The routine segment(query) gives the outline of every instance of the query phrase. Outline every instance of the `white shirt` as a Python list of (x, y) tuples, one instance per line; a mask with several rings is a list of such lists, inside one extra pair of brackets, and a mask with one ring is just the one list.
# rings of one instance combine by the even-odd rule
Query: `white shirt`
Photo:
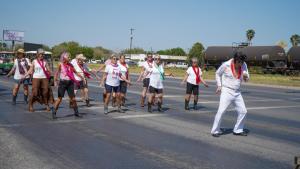
[[(121, 77), (122, 76), (127, 77), (127, 74), (129, 66), (126, 64), (125, 65), (125, 66), (119, 62), (118, 63), (118, 64), (120, 68)], [(119, 80), (124, 81), (122, 79)]]
[(143, 64), (143, 68), (145, 69), (145, 74), (143, 75), (147, 75), (143, 78), (150, 78), (151, 74), (152, 73), (148, 74), (150, 73), (146, 74), (146, 72), (151, 72), (151, 68), (152, 69), (154, 64), (152, 63), (154, 62), (151, 63), (147, 61), (146, 60)]
[(247, 65), (244, 61), (243, 65), (241, 67), (241, 75), (239, 79), (235, 77), (234, 77), (233, 73), (231, 69), (231, 64), (233, 61), (233, 59), (230, 59), (222, 64), (218, 69), (216, 72), (216, 77), (217, 85), (235, 90), (239, 90), (243, 79), (243, 74), (245, 74), (249, 77), (248, 78), (250, 77), (248, 72)]
[(198, 75), (196, 75), (192, 67), (189, 67), (186, 72), (188, 75), (187, 82), (194, 85), (200, 85), (196, 83), (196, 77), (199, 76), (199, 77), (202, 76), (202, 72), (200, 67), (198, 67), (199, 69)]
[[(82, 70), (78, 64), (78, 63), (77, 59), (73, 59), (71, 62), (71, 63), (73, 66), (76, 72), (78, 73), (83, 77), (85, 77), (83, 70)], [(81, 81), (84, 79), (81, 79), (78, 75), (74, 73), (74, 76), (77, 81)], [(88, 68), (87, 67), (84, 63), (82, 66), (85, 71), (87, 71)]]
[(164, 69), (162, 65), (159, 65), (157, 68), (156, 63), (151, 70), (150, 75), (150, 83), (149, 85), (157, 89), (163, 89), (163, 80), (161, 74), (164, 74)]
[[(34, 69), (33, 78), (39, 78), (37, 79), (47, 78), (42, 68), (36, 59), (34, 60), (33, 60), (32, 64), (34, 65)], [(43, 62), (40, 63), (43, 64), (45, 68), (45, 70), (47, 70), (46, 65), (47, 63), (44, 59)]]
[(105, 82), (107, 85), (115, 87), (120, 85), (120, 68), (117, 63), (117, 66), (114, 66), (110, 64), (111, 65), (107, 65), (105, 69), (105, 73), (107, 73), (106, 82)]
[(28, 64), (28, 66), (31, 66), (30, 60), (28, 58), (25, 58), (24, 57), (20, 63), (22, 66), (25, 72), (25, 73), (23, 76), (21, 73), (20, 75), (18, 63), (18, 59), (16, 59), (14, 60), (14, 64), (13, 69), (15, 69), (14, 78), (14, 79), (19, 80), (24, 78), (28, 78), (31, 76), (24, 77), (24, 76), (28, 71), (26, 68), (25, 63), (25, 59), (27, 59), (26, 60)]

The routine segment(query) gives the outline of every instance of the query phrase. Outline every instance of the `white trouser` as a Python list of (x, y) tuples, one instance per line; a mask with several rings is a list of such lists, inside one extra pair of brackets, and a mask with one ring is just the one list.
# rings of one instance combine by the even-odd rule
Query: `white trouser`
[(222, 87), (219, 106), (218, 111), (215, 117), (213, 126), (211, 132), (212, 134), (216, 134), (221, 132), (220, 129), (221, 120), (223, 115), (226, 111), (227, 108), (233, 103), (233, 104), (238, 115), (237, 120), (237, 121), (233, 130), (233, 132), (238, 133), (239, 133), (243, 132), (244, 124), (247, 111), (243, 98), (240, 91), (236, 91), (228, 88)]

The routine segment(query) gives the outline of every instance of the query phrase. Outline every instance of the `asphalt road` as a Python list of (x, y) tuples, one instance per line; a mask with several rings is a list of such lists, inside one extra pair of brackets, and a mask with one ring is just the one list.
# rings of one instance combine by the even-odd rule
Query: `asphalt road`
[(103, 114), (103, 105), (101, 101), (101, 96), (103, 89), (99, 87), (97, 82), (90, 80), (90, 97), (93, 98), (92, 107), (86, 107), (83, 102), (78, 102), (80, 112), (85, 114), (82, 119), (75, 118), (65, 99), (58, 112), (58, 120), (52, 120), (50, 113), (45, 111), (43, 106), (35, 105), (36, 112), (32, 113), (27, 111), (27, 106), (23, 102), (23, 94), (19, 94), (16, 107), (11, 105), (11, 88), (14, 83), (1, 75), (0, 83), (0, 169), (92, 169), (96, 168), (103, 169), (129, 169), (133, 168), (140, 169), (175, 168), (194, 169), (271, 169), (289, 169), (293, 167), (294, 156), (300, 155), (300, 90), (278, 89), (265, 87), (243, 86), (243, 94), (248, 112), (246, 127), (250, 134), (246, 137), (233, 136), (231, 132), (237, 117), (232, 106), (225, 116), (222, 125), (227, 133), (219, 138), (215, 138), (210, 135), (213, 119), (218, 107), (219, 96), (215, 94), (215, 84), (211, 83), (209, 89), (201, 86), (198, 110), (185, 111), (183, 98), (185, 91), (185, 86), (181, 86), (179, 80), (166, 78), (165, 83), (164, 113), (158, 113), (155, 108), (152, 114), (147, 113), (145, 108), (139, 107), (141, 84), (135, 84), (129, 88), (126, 114), (115, 113), (114, 108), (110, 107), (111, 112), (108, 116)]

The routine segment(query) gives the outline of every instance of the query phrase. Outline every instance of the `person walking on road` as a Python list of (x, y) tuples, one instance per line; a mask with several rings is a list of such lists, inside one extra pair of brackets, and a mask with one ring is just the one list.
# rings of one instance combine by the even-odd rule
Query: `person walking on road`
[(229, 105), (233, 104), (238, 114), (237, 121), (234, 127), (233, 132), (234, 135), (243, 136), (247, 136), (247, 134), (244, 130), (244, 125), (247, 112), (243, 98), (241, 93), (240, 88), (242, 81), (248, 82), (249, 78), (249, 75), (246, 62), (245, 64), (246, 55), (240, 52), (236, 52), (233, 59), (231, 59), (223, 63), (216, 72), (217, 89), (216, 92), (217, 94), (221, 93), (219, 106), (218, 111), (215, 117), (213, 126), (211, 132), (212, 136), (217, 137), (223, 134), (221, 130), (220, 131), (220, 126), (222, 117)]
[[(87, 79), (91, 78), (92, 73), (97, 79), (99, 79), (97, 75), (91, 71), (90, 70), (86, 64), (84, 62), (86, 59), (83, 54), (77, 54), (75, 59), (72, 60), (71, 63), (73, 66), (76, 72), (80, 74), (83, 78), (84, 79), (80, 78), (75, 72), (74, 75), (75, 78), (79, 83), (78, 87), (76, 84), (74, 92), (76, 96), (76, 94), (79, 89), (82, 95), (83, 95), (83, 99), (86, 103), (86, 106), (90, 107), (90, 102), (88, 92), (88, 83)], [(72, 108), (72, 105), (71, 106)]]
[(191, 95), (192, 93), (194, 97), (194, 107), (193, 107), (196, 111), (197, 107), (199, 92), (199, 84), (202, 82), (206, 88), (209, 85), (204, 81), (202, 77), (202, 73), (201, 69), (198, 65), (198, 59), (196, 58), (192, 58), (192, 66), (190, 66), (187, 70), (184, 78), (181, 84), (183, 85), (186, 81), (186, 87), (185, 106), (185, 110), (189, 110), (189, 103)]
[(147, 93), (149, 86), (151, 73), (147, 73), (147, 72), (151, 72), (151, 70), (153, 67), (153, 55), (151, 54), (147, 54), (147, 59), (144, 63), (142, 67), (142, 70), (138, 79), (137, 78), (137, 82), (143, 81), (143, 89), (141, 95), (141, 99), (140, 103), (141, 107), (144, 107), (145, 105), (145, 101)]
[(7, 77), (10, 77), (13, 73), (14, 75), (14, 81), (15, 83), (13, 87), (12, 96), (13, 94), (12, 103), (14, 105), (16, 105), (16, 101), (19, 89), (21, 85), (23, 85), (24, 99), (24, 103), (27, 104), (28, 104), (28, 97), (29, 93), (28, 90), (28, 86), (30, 83), (30, 75), (27, 74), (28, 71), (31, 65), (31, 63), (29, 59), (27, 58), (25, 58), (25, 53), (24, 49), (18, 49), (16, 53), (17, 58), (14, 60), (14, 64), (11, 70), (7, 75)]
[(163, 65), (161, 59), (162, 58), (158, 55), (156, 55), (154, 63), (152, 68), (147, 68), (145, 76), (147, 77), (150, 73), (149, 80), (149, 92), (150, 92), (148, 100), (148, 112), (151, 113), (152, 113), (152, 107), (155, 97), (157, 96), (158, 99), (157, 100), (158, 111), (161, 112), (163, 111), (162, 107), (163, 99), (163, 82), (165, 78), (165, 76), (173, 76), (172, 73), (166, 74), (164, 71)]
[(100, 86), (103, 86), (105, 83), (106, 99), (105, 97), (104, 110), (104, 114), (108, 114), (108, 106), (111, 96), (112, 92), (115, 92), (116, 94), (116, 101), (118, 106), (118, 110), (120, 113), (124, 113), (125, 112), (121, 109), (120, 90), (120, 80), (123, 80), (129, 84), (130, 84), (130, 81), (124, 76), (122, 76), (120, 67), (119, 66), (117, 63), (117, 56), (113, 54), (111, 57), (111, 64), (107, 65), (105, 68), (105, 72), (103, 75), (102, 82), (101, 80)]
[[(130, 81), (129, 71), (129, 67), (127, 63), (126, 65), (125, 59), (125, 55), (121, 55), (120, 57), (120, 61), (119, 59), (118, 64), (120, 68), (120, 72), (123, 77), (126, 77), (127, 80)], [(125, 102), (127, 90), (128, 85), (129, 85), (125, 80), (121, 79), (120, 80), (120, 89), (121, 105), (124, 106), (125, 106)]]
[(28, 74), (33, 74), (32, 77), (32, 93), (29, 102), (29, 111), (32, 112), (34, 111), (33, 106), (34, 102), (38, 101), (39, 103), (47, 105), (46, 106), (46, 110), (50, 112), (49, 102), (53, 104), (54, 100), (52, 90), (50, 84), (49, 86), (49, 82), (51, 74), (50, 68), (47, 62), (44, 58), (44, 53), (45, 53), (43, 49), (38, 49), (36, 59), (34, 59), (30, 68), (28, 72)]
[[(71, 100), (74, 111), (75, 116), (78, 117), (83, 117), (79, 114), (77, 104), (75, 99), (74, 86), (75, 85), (80, 85), (80, 83), (75, 79), (74, 74), (75, 73), (79, 78), (84, 79), (74, 68), (72, 64), (69, 62), (70, 58), (70, 53), (64, 51), (61, 55), (60, 62), (58, 66), (58, 69), (54, 77), (55, 86), (59, 85), (58, 86), (58, 97), (54, 104), (55, 105), (51, 108), (52, 110), (52, 115), (53, 119), (56, 119), (56, 114), (59, 106), (66, 91), (67, 91), (70, 100)], [(59, 77), (59, 84), (57, 84), (57, 83)]]

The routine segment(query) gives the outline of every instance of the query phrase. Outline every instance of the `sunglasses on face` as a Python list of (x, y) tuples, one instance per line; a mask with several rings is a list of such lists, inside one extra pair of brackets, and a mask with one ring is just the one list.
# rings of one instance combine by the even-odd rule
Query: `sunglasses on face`
[(112, 58), (113, 60), (117, 60), (117, 58)]

